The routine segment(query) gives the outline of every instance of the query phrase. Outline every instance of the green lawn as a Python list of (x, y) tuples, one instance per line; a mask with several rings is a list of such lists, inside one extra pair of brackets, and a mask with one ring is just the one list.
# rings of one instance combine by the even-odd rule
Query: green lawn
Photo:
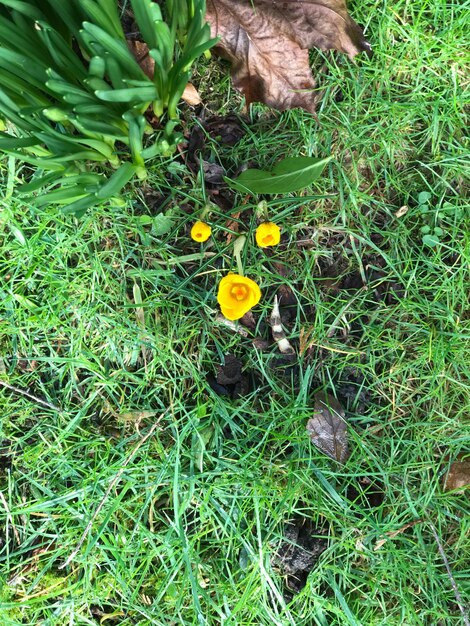
[[(283, 228), (282, 244), (268, 252), (253, 245), (256, 201), (238, 195), (232, 224), (225, 209), (213, 208), (213, 236), (203, 249), (214, 254), (201, 257), (188, 232), (211, 193), (180, 159), (151, 169), (148, 185), (127, 189), (124, 206), (98, 205), (78, 221), (53, 209), (27, 206), (14, 193), (23, 173), (17, 161), (4, 159), (1, 165), (0, 262), (0, 379), (15, 389), (0, 385), (0, 619), (5, 626), (120, 625), (456, 626), (465, 623), (452, 584), (468, 599), (468, 492), (443, 490), (443, 481), (452, 462), (469, 452), (470, 331), (468, 310), (470, 243), (469, 210), (465, 192), (468, 151), (464, 144), (469, 3), (456, 0), (409, 0), (355, 3), (349, 9), (365, 30), (376, 54), (355, 64), (336, 54), (312, 54), (313, 67), (324, 66), (317, 80), (323, 93), (317, 120), (303, 111), (277, 113), (255, 104), (244, 122), (245, 136), (232, 148), (207, 136), (204, 157), (233, 173), (247, 163), (268, 167), (284, 156), (334, 154), (322, 178), (306, 193), (271, 199), (269, 216)], [(242, 255), (246, 274), (260, 283), (263, 296), (246, 337), (218, 319), (217, 284), (228, 269), (236, 269), (227, 235), (234, 226), (249, 236)], [(306, 430), (316, 392), (333, 393), (346, 409), (351, 454), (343, 466), (333, 461), (310, 443)], [(243, 102), (231, 87), (226, 67), (213, 60), (200, 64), (194, 79), (211, 116), (242, 112)], [(287, 334), (298, 354), (293, 362), (282, 358), (268, 327), (274, 295), (285, 284), (292, 303), (281, 310)], [(286, 564), (290, 528), (296, 528), (320, 554), (297, 581)], [(236, 356), (242, 364), (244, 388), (238, 398), (220, 394), (212, 378), (228, 353)], [(170, 212), (175, 226), (162, 235), (162, 219), (151, 220), (159, 211)], [(193, 111), (183, 111), (188, 134), (196, 122)], [(424, 238), (437, 228), (439, 243), (431, 247)], [(421, 192), (428, 192), (427, 213), (419, 203)]]

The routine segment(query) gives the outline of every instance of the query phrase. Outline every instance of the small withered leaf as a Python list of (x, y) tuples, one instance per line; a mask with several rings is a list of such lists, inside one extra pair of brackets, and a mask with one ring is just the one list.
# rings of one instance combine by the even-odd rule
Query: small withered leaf
[(322, 50), (334, 49), (346, 53), (352, 58), (362, 51), (370, 51), (370, 46), (366, 41), (359, 26), (349, 17), (344, 0), (208, 0), (206, 18), (211, 27), (212, 35), (221, 37), (215, 51), (232, 62), (232, 75), (235, 86), (244, 94), (247, 104), (260, 101), (280, 110), (301, 107), (313, 113), (315, 106), (314, 90), (315, 84), (309, 65), (308, 49), (316, 47)]
[(327, 455), (341, 463), (347, 459), (348, 455), (347, 427), (345, 419), (345, 413), (343, 408), (339, 402), (332, 396), (328, 394), (317, 394), (315, 397), (313, 417), (308, 420), (307, 425), (307, 431), (314, 445)]
[(466, 458), (458, 457), (450, 466), (444, 481), (444, 491), (458, 490), (462, 491), (470, 486), (470, 458)]

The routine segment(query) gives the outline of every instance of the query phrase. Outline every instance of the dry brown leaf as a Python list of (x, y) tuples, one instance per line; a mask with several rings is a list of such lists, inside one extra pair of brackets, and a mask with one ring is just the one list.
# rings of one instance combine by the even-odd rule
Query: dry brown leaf
[(136, 40), (127, 39), (126, 42), (129, 49), (145, 74), (150, 78), (153, 79), (153, 77), (155, 62), (153, 58), (149, 54), (149, 49), (147, 45), (143, 42)]
[(456, 489), (462, 490), (470, 485), (470, 458), (464, 459), (459, 458), (459, 459), (453, 462), (450, 467), (444, 482), (444, 491), (458, 490)]
[(340, 403), (332, 396), (328, 394), (316, 394), (315, 399), (313, 417), (308, 420), (306, 427), (312, 441), (320, 450), (332, 458), (340, 462), (344, 462), (348, 455), (347, 429), (344, 410)]
[(322, 50), (333, 49), (344, 52), (352, 58), (362, 51), (370, 51), (370, 46), (366, 41), (359, 26), (349, 17), (344, 0), (208, 0), (206, 18), (211, 26), (212, 35), (221, 37), (216, 51), (232, 62), (232, 75), (235, 86), (244, 94), (247, 104), (260, 101), (280, 110), (301, 107), (313, 113), (315, 106), (315, 99), (312, 92), (316, 85), (310, 70), (308, 48), (318, 47)]
[(239, 232), (240, 225), (239, 220), (241, 212), (240, 211), (236, 211), (230, 214), (230, 219), (226, 220), (225, 226), (227, 230), (226, 239), (227, 244), (229, 244), (236, 234), (237, 235)]
[(377, 541), (373, 549), (374, 552), (378, 551), (389, 539), (392, 539), (398, 536), (404, 532), (408, 529), (418, 524), (422, 523), (423, 520), (419, 519), (412, 522), (407, 523), (398, 529), (394, 531), (386, 532), (385, 537)]
[(195, 106), (200, 105), (202, 101), (199, 93), (195, 86), (191, 83), (188, 83), (185, 88), (181, 97), (181, 99), (191, 106)]

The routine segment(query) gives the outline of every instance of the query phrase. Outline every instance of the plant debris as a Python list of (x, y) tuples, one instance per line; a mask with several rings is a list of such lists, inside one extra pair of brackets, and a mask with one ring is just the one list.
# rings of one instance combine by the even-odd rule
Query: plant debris
[(308, 49), (314, 47), (324, 50), (333, 49), (346, 53), (352, 58), (362, 51), (370, 51), (370, 46), (365, 39), (361, 28), (349, 17), (344, 0), (250, 0), (208, 0), (206, 17), (214, 37), (219, 36), (220, 40), (214, 51), (232, 62), (232, 75), (234, 84), (244, 95), (248, 104), (259, 101), (280, 110), (301, 107), (313, 113), (315, 107), (315, 98), (313, 94), (316, 84), (310, 69)]
[(380, 550), (386, 542), (390, 540), (395, 538), (405, 532), (409, 529), (423, 522), (423, 520), (419, 519), (407, 523), (398, 529), (394, 531), (390, 531), (386, 533), (382, 538), (378, 540), (374, 546), (373, 551), (376, 552)]
[(470, 458), (462, 458), (460, 457), (452, 463), (444, 480), (444, 491), (463, 490), (470, 485)]
[(287, 355), (291, 356), (295, 355), (295, 350), (287, 338), (284, 330), (282, 324), (277, 296), (275, 295), (272, 312), (270, 318), (270, 322), (273, 338), (276, 342), (280, 351), (283, 355)]
[(344, 409), (338, 401), (332, 396), (328, 394), (317, 394), (315, 397), (314, 410), (314, 416), (307, 421), (307, 431), (313, 443), (323, 452), (332, 458), (342, 463), (347, 459), (348, 455), (347, 428)]

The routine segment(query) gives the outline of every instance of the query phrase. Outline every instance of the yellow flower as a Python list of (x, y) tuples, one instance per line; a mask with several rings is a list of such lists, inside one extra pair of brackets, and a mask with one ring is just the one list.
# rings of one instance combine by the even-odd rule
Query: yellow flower
[(259, 286), (252, 280), (246, 277), (234, 273), (230, 273), (222, 279), (219, 285), (217, 299), (221, 307), (222, 314), (229, 320), (236, 320), (240, 318), (259, 302), (261, 297), (261, 292)]
[(276, 224), (272, 222), (262, 222), (256, 230), (256, 242), (259, 247), (265, 247), (277, 245), (280, 241), (280, 227)]
[(196, 221), (192, 227), (190, 235), (193, 240), (199, 242), (204, 242), (210, 238), (211, 232), (211, 227), (207, 223), (200, 221)]

